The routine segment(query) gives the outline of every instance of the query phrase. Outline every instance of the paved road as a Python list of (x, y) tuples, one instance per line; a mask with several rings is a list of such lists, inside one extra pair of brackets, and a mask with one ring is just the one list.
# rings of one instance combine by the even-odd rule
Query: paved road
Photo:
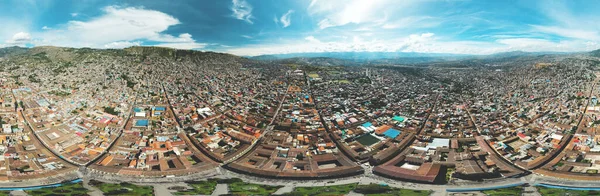
[(84, 178), (83, 181), (83, 187), (91, 191), (91, 192), (87, 193), (91, 196), (103, 196), (103, 192), (99, 189), (93, 186), (89, 185), (89, 178)]
[(275, 192), (273, 193), (276, 195), (280, 195), (285, 193), (289, 193), (293, 191), (295, 187), (296, 186), (291, 185), (287, 185), (279, 189)]
[(227, 184), (217, 184), (217, 185), (213, 193), (212, 192), (212, 196), (216, 196), (220, 195), (227, 194), (229, 193), (228, 186)]
[(17, 191), (11, 191), (10, 194), (12, 196), (28, 196), (28, 194), (23, 191), (19, 190)]
[(175, 186), (180, 186), (182, 185), (174, 184), (156, 184), (158, 185), (154, 185), (154, 194), (158, 196), (168, 195), (172, 195), (170, 189), (169, 191), (168, 187)]

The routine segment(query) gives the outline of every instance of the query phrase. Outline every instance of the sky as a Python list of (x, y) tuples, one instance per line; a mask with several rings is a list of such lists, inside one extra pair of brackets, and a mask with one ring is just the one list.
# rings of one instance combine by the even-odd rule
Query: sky
[(600, 48), (600, 4), (595, 0), (582, 1), (578, 0), (560, 1), (546, 0), (369, 0), (163, 0), (0, 0), (0, 47), (19, 46), (25, 47), (50, 46), (105, 48), (123, 48), (133, 46), (154, 46), (222, 52), (245, 56), (315, 52), (404, 52), (470, 54), (489, 54), (512, 51), (543, 52), (573, 52), (590, 51)]

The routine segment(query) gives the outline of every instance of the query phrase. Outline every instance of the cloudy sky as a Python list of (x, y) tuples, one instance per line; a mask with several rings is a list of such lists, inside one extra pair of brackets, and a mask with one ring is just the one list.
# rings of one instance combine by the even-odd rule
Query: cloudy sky
[(137, 45), (170, 47), (184, 49), (208, 50), (243, 55), (279, 54), (286, 53), (359, 51), (482, 54), (519, 50), (526, 51), (551, 51), (564, 52), (587, 51), (600, 48), (600, 3), (594, 0), (582, 1), (525, 0), (521, 1), (493, 0), (284, 0), (114, 0), (0, 0), (0, 47), (15, 46), (43, 46), (47, 45), (72, 47), (121, 48)]

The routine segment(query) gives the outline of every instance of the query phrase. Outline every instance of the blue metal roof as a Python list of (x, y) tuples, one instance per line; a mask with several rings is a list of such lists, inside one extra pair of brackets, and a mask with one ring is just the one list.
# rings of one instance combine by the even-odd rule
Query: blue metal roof
[(385, 136), (389, 138), (393, 138), (392, 139), (397, 137), (397, 136), (402, 132), (394, 129), (390, 129), (385, 132), (384, 133)]
[(372, 123), (368, 122), (365, 123), (361, 125), (364, 127), (368, 127), (372, 126)]

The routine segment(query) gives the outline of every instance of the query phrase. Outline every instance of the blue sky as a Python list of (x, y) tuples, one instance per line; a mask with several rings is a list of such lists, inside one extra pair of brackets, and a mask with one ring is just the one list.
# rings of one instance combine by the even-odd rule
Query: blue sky
[(596, 1), (561, 1), (457, 0), (273, 0), (176, 0), (172, 1), (142, 0), (0, 0), (0, 47), (15, 46), (43, 46), (48, 45), (74, 47), (121, 48), (137, 45), (170, 47), (184, 49), (209, 50), (247, 56), (271, 54), (314, 52), (346, 52), (350, 51), (485, 54), (518, 50), (527, 51), (547, 51), (566, 52), (587, 51), (600, 48), (600, 4)]

